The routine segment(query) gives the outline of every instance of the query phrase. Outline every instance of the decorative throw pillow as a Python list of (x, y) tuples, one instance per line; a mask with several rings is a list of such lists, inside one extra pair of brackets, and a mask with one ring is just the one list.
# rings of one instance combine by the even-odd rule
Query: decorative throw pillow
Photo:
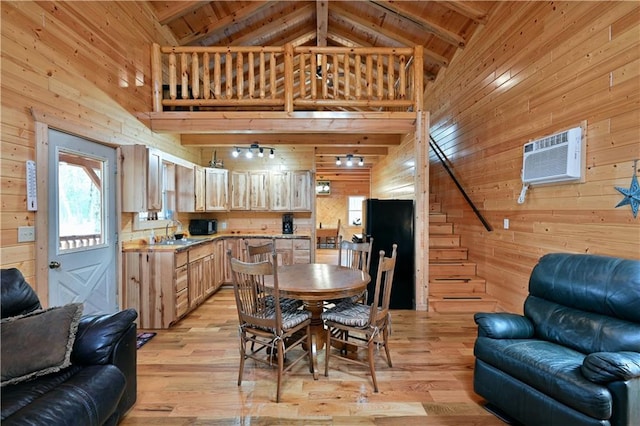
[(74, 303), (63, 306), (50, 308), (45, 310), (38, 310), (25, 315), (7, 318), (0, 321), (1, 361), (0, 365), (1, 375), (1, 386), (28, 380), (32, 378), (61, 370), (71, 364), (70, 357), (83, 308), (82, 303)]

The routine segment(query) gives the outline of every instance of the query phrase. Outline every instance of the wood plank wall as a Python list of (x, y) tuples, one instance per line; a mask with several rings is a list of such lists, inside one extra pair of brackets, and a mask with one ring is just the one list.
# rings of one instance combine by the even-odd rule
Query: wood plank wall
[[(1, 127), (0, 143), (2, 210), (0, 214), (1, 268), (18, 267), (40, 294), (46, 294), (46, 283), (37, 283), (35, 277), (35, 243), (17, 243), (17, 227), (35, 225), (36, 215), (47, 212), (27, 212), (26, 204), (25, 160), (36, 160), (34, 122), (29, 108), (34, 108), (44, 114), (62, 130), (114, 146), (137, 143), (156, 147), (192, 162), (200, 160), (200, 150), (183, 148), (177, 136), (155, 134), (134, 117), (137, 112), (149, 110), (151, 105), (150, 70), (150, 43), (174, 44), (175, 40), (158, 24), (147, 2), (2, 2)], [(126, 238), (131, 229), (131, 221), (123, 218), (122, 238)]]
[[(426, 87), (425, 110), (431, 112), (431, 133), (453, 163), (455, 173), (470, 196), (494, 228), (494, 232), (486, 232), (432, 153), (429, 184), (455, 225), (455, 232), (462, 235), (462, 244), (469, 248), (470, 259), (478, 263), (478, 274), (486, 278), (488, 292), (498, 298), (505, 309), (521, 312), (527, 290), (529, 273), (539, 257), (550, 252), (592, 253), (640, 259), (640, 216), (634, 220), (630, 207), (614, 208), (624, 198), (614, 187), (629, 188), (632, 176), (640, 171), (632, 167), (640, 156), (640, 3), (633, 2), (498, 2), (486, 26), (480, 30), (437, 79)], [(534, 187), (529, 190), (524, 204), (517, 203), (521, 188), (522, 145), (530, 140), (580, 125), (584, 119), (587, 125), (586, 182)], [(503, 229), (504, 218), (510, 219), (510, 229)]]

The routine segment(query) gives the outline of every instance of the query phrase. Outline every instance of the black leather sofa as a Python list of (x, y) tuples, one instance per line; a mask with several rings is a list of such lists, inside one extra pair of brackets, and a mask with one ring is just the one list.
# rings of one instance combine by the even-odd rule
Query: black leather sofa
[[(136, 402), (136, 325), (137, 311), (130, 309), (107, 315), (80, 316), (81, 312), (78, 308), (78, 321), (69, 358), (70, 365), (56, 371), (40, 375), (15, 383), (5, 381), (6, 370), (3, 365), (3, 384), (1, 390), (1, 424), (5, 426), (14, 425), (76, 425), (80, 426), (115, 425)], [(14, 348), (5, 346), (5, 331), (9, 334), (10, 320), (36, 317), (44, 311), (37, 296), (17, 268), (1, 270), (1, 309), (3, 338), (2, 358), (0, 362), (9, 364), (10, 358), (25, 356), (24, 353), (13, 353)]]
[(554, 253), (543, 256), (530, 274), (529, 293), (524, 304), (524, 316), (508, 313), (477, 313), (478, 336), (475, 343), (474, 391), (488, 401), (487, 407), (525, 425), (612, 425), (621, 426), (640, 425), (640, 261), (592, 255)]

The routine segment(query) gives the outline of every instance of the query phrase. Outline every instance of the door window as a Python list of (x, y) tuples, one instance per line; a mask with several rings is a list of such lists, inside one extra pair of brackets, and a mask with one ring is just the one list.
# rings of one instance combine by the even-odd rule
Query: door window
[(105, 198), (103, 189), (104, 167), (103, 161), (70, 152), (58, 151), (58, 193), (59, 197), (58, 210), (58, 230), (59, 252), (71, 251), (88, 247), (106, 244), (104, 209)]

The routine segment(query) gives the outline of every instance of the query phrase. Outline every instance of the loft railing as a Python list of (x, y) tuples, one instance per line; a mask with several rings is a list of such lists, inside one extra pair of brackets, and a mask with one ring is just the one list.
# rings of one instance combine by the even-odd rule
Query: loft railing
[(347, 110), (356, 108), (389, 111), (422, 110), (423, 56), (422, 45), (411, 48), (384, 48), (298, 47), (288, 44), (284, 46), (164, 47), (154, 44), (152, 48), (153, 112), (176, 110), (212, 110), (221, 107), (243, 109), (279, 109), (287, 112), (323, 108), (343, 109)]

